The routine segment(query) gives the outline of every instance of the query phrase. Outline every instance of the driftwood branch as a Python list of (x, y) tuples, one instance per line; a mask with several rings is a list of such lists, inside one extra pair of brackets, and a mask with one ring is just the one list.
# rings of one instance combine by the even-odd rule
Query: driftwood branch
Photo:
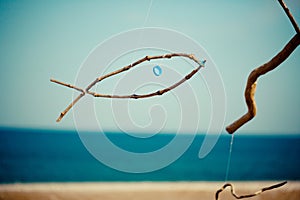
[(273, 70), (277, 67), (288, 58), (293, 51), (299, 46), (300, 42), (300, 37), (299, 28), (296, 22), (286, 6), (282, 0), (279, 0), (280, 5), (282, 6), (285, 12), (289, 18), (291, 22), (297, 33), (284, 47), (278, 54), (274, 56), (271, 60), (257, 68), (252, 71), (248, 77), (248, 78), (244, 95), (246, 103), (248, 108), (248, 112), (241, 117), (230, 125), (226, 127), (227, 132), (231, 134), (233, 133), (242, 126), (249, 121), (255, 117), (256, 113), (256, 105), (254, 96), (256, 89), (256, 82), (259, 77)]
[(262, 75), (263, 75), (279, 66), (282, 62), (288, 58), (291, 53), (295, 50), (300, 43), (300, 34), (296, 34), (286, 45), (279, 53), (268, 62), (253, 70), (250, 74), (248, 78), (246, 87), (245, 92), (245, 100), (248, 108), (248, 112), (240, 118), (225, 128), (229, 134), (233, 133), (242, 126), (253, 118), (256, 114), (256, 105), (254, 96), (255, 94), (256, 86), (256, 82), (258, 78)]
[[(60, 122), (61, 120), (74, 105), (86, 94), (91, 95), (95, 97), (110, 98), (131, 98), (136, 99), (153, 97), (154, 96), (161, 95), (172, 90), (191, 78), (193, 76), (204, 66), (206, 60), (200, 61), (195, 58), (193, 54), (177, 53), (168, 54), (156, 56), (147, 56), (129, 65), (117, 70), (105, 75), (99, 77), (89, 84), (84, 90), (76, 86), (52, 79), (50, 79), (51, 82), (70, 88), (79, 91), (80, 95), (76, 97), (60, 115), (55, 121)], [(91, 88), (101, 81), (105, 79), (126, 71), (146, 61), (158, 59), (169, 59), (173, 57), (185, 57), (190, 59), (196, 63), (199, 66), (193, 70), (183, 78), (179, 81), (172, 85), (168, 87), (158, 91), (146, 94), (141, 94), (121, 95), (116, 95), (102, 94), (90, 91)]]
[(219, 196), (222, 191), (223, 191), (228, 187), (230, 187), (232, 196), (233, 196), (237, 199), (249, 198), (255, 196), (256, 196), (266, 191), (274, 189), (282, 186), (286, 184), (288, 182), (286, 181), (279, 183), (271, 186), (262, 188), (262, 189), (252, 194), (238, 195), (236, 193), (232, 184), (228, 183), (224, 184), (219, 190), (218, 189), (215, 195), (215, 199), (218, 200), (219, 200)]

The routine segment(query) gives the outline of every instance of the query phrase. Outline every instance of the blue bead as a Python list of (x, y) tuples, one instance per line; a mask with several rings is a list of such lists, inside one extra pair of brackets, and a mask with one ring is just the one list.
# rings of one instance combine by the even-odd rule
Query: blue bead
[(162, 74), (162, 70), (160, 66), (158, 65), (157, 65), (153, 67), (153, 72), (156, 76), (160, 76)]

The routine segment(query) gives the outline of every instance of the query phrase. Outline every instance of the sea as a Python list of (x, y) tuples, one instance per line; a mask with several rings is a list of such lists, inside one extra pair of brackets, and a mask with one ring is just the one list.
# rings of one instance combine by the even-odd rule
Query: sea
[[(205, 135), (200, 133), (196, 135), (191, 144), (179, 158), (161, 168), (152, 171), (135, 173), (117, 169), (106, 164), (95, 158), (87, 149), (80, 138), (76, 130), (49, 130), (12, 128), (2, 127), (0, 131), (0, 183), (56, 182), (91, 182), (148, 181), (227, 181), (291, 180), (300, 180), (300, 134), (252, 134), (236, 133), (234, 137), (230, 159), (229, 152), (232, 136), (226, 133), (222, 133), (213, 149), (203, 158), (199, 158), (199, 151)], [(140, 154), (162, 148), (174, 139), (175, 134), (169, 133), (161, 133), (157, 134), (146, 142), (143, 142), (143, 138), (136, 138), (120, 132), (88, 132), (91, 136), (95, 134), (103, 134), (122, 148)], [(151, 166), (157, 158), (142, 161), (139, 165)], [(183, 133), (179, 138), (184, 142), (189, 135)], [(133, 161), (120, 161), (125, 166), (130, 166)], [(109, 158), (113, 159), (118, 158), (112, 154)], [(113, 163), (119, 163), (115, 159)]]

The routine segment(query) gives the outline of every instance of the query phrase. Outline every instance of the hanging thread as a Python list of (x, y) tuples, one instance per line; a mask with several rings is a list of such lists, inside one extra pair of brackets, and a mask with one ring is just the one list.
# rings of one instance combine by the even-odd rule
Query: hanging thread
[(225, 179), (225, 183), (228, 179), (228, 178), (230, 166), (231, 161), (232, 149), (234, 138), (234, 134), (232, 134), (231, 137), (230, 145), (229, 149), (229, 153), (227, 163), (226, 174)]

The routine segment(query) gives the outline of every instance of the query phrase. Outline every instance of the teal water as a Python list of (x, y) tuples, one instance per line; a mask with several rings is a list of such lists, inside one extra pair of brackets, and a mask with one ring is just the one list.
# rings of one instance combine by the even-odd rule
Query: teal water
[[(204, 135), (198, 134), (189, 149), (177, 160), (170, 165), (164, 168), (153, 172), (136, 174), (121, 172), (106, 166), (97, 160), (86, 150), (79, 137), (76, 131), (65, 131), (18, 129), (0, 128), (0, 183), (27, 182), (70, 182), (93, 181), (224, 181), (225, 177), (231, 136), (224, 133), (208, 156), (202, 159), (198, 159), (198, 153), (204, 137)], [(236, 134), (232, 149), (231, 162), (227, 180), (300, 180), (300, 161), (299, 157), (300, 149), (300, 134), (290, 135), (250, 135)], [(99, 134), (106, 134), (110, 140), (119, 146), (130, 151), (139, 152), (148, 152), (162, 147), (167, 144), (174, 138), (174, 134), (160, 134), (156, 135), (151, 139), (144, 141), (140, 138), (129, 137), (125, 134), (119, 133), (96, 133)], [(146, 162), (142, 164), (147, 165), (151, 163)], [(182, 141), (186, 136), (182, 135)]]

